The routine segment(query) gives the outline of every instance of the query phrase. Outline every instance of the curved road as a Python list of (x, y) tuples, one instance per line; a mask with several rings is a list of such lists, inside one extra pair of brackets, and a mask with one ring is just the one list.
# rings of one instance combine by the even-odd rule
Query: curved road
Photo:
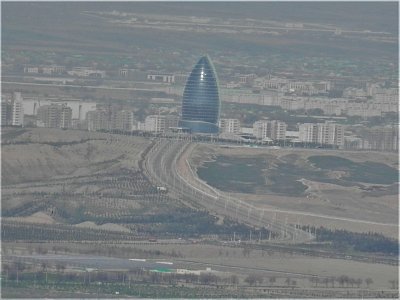
[[(290, 242), (306, 242), (314, 238), (311, 234), (289, 225), (275, 218), (266, 218), (265, 211), (238, 199), (225, 196), (209, 186), (196, 181), (191, 180), (193, 174), (185, 174), (184, 168), (179, 168), (177, 164), (182, 163), (181, 157), (190, 142), (183, 140), (161, 139), (155, 141), (154, 145), (147, 154), (144, 164), (145, 173), (159, 186), (167, 187), (169, 192), (182, 199), (183, 201), (188, 202), (198, 207), (202, 207), (216, 214), (229, 217), (243, 223), (257, 227), (264, 227), (271, 231), (276, 233), (275, 240)], [(186, 172), (192, 172), (191, 170)]]

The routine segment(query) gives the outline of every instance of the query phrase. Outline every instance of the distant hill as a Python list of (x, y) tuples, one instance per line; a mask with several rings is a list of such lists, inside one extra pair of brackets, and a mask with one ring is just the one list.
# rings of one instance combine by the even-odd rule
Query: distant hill
[[(108, 2), (104, 3), (72, 2), (36, 3), (17, 2), (11, 3), (2, 3), (2, 13), (3, 25), (12, 20), (24, 24), (36, 23), (36, 24), (55, 21), (60, 22), (67, 18), (71, 23), (77, 19), (76, 12), (84, 10), (114, 10), (139, 13), (181, 15), (208, 17), (226, 17), (242, 19), (250, 18), (257, 19), (268, 19), (278, 21), (283, 21), (317, 23), (323, 23), (349, 27), (353, 29), (377, 31), (387, 31), (397, 35), (398, 29), (398, 2), (392, 2), (264, 2), (219, 2), (215, 3), (205, 2), (147, 2)], [(31, 18), (32, 15), (43, 16), (43, 18)]]

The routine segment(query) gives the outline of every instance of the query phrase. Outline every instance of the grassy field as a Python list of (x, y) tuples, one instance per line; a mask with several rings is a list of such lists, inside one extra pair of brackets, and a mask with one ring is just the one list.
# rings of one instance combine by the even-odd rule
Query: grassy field
[[(396, 238), (399, 230), (396, 225), (398, 221), (398, 159), (396, 155), (389, 153), (359, 152), (311, 149), (306, 150), (294, 149), (251, 148), (245, 147), (230, 148), (201, 144), (192, 149), (190, 160), (192, 167), (196, 169), (199, 177), (211, 185), (232, 196), (243, 199), (261, 208), (276, 209), (291, 211), (293, 214), (278, 213), (277, 217), (286, 218), (290, 222), (320, 226), (326, 226), (330, 228), (353, 230), (360, 232), (377, 231)], [(387, 226), (371, 223), (388, 223), (393, 225)], [(366, 222), (353, 222), (347, 219), (361, 220)], [(334, 217), (328, 220), (323, 216)], [(333, 218), (342, 218), (337, 220)]]
[(277, 194), (291, 196), (304, 196), (307, 187), (298, 180), (303, 179), (324, 183), (322, 182), (343, 186), (359, 186), (364, 183), (378, 185), (390, 185), (396, 183), (398, 174), (396, 169), (385, 164), (368, 161), (364, 162), (355, 162), (349, 159), (331, 155), (317, 156), (309, 156), (306, 160), (302, 160), (300, 155), (295, 154), (289, 154), (278, 158), (268, 155), (253, 157), (240, 157), (218, 156), (211, 162), (205, 162), (202, 167), (198, 168), (198, 173), (199, 177), (211, 185), (224, 191), (231, 192), (264, 194)]

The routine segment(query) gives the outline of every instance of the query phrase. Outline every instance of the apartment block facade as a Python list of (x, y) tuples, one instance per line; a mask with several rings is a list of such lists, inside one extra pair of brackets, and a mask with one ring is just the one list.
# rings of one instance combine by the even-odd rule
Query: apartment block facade
[(220, 133), (228, 133), (239, 134), (241, 131), (241, 125), (239, 120), (237, 119), (220, 119), (219, 124), (220, 129)]
[(262, 139), (269, 138), (273, 140), (284, 140), (286, 137), (286, 132), (287, 124), (284, 122), (277, 120), (258, 120), (260, 121), (256, 121), (253, 125), (253, 132), (254, 136), (258, 139)]
[(329, 122), (323, 123), (305, 123), (299, 125), (299, 139), (301, 142), (310, 143), (329, 145), (334, 145), (339, 147), (343, 147), (344, 143), (344, 129), (342, 125)]

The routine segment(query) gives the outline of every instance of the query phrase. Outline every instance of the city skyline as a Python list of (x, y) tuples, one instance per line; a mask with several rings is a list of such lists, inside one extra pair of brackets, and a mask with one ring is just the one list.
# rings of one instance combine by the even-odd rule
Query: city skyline
[(2, 2), (1, 183), (1, 298), (162, 298), (197, 299), (266, 298), (297, 299), (397, 298), (399, 294), (399, 183), (398, 2), (15, 2)]

